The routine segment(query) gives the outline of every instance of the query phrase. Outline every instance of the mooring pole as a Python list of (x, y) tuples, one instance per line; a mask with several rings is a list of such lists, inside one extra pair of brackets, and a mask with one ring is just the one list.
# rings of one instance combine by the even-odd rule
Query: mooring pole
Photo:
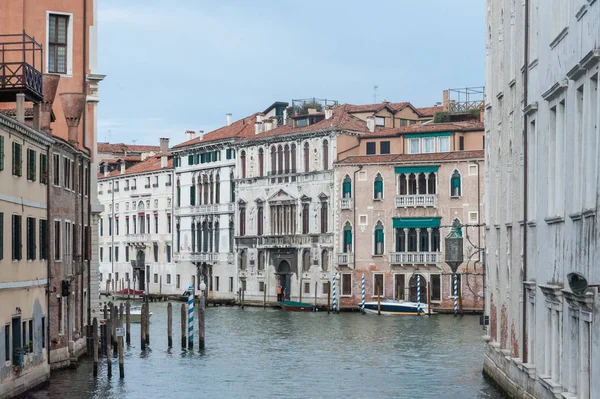
[(198, 310), (198, 321), (199, 331), (198, 335), (199, 345), (199, 349), (205, 349), (205, 298), (203, 293), (201, 292), (199, 309)]
[(168, 348), (172, 348), (172, 305), (169, 301), (167, 308), (168, 318), (168, 332), (167, 330), (168, 338)]
[(131, 328), (130, 308), (130, 304), (129, 300), (127, 300), (126, 305), (126, 345), (130, 345), (131, 341), (130, 326)]
[(97, 378), (98, 370), (98, 323), (97, 318), (94, 318), (93, 321), (92, 329), (93, 329), (92, 333), (93, 339), (93, 357), (94, 361), (93, 366), (93, 376)]
[(146, 303), (142, 303), (141, 316), (140, 330), (141, 334), (140, 336), (141, 344), (141, 349), (145, 351), (146, 345), (146, 339), (145, 322), (145, 318), (146, 312), (145, 314)]
[(186, 319), (187, 313), (185, 304), (181, 304), (181, 345), (182, 349), (186, 349)]

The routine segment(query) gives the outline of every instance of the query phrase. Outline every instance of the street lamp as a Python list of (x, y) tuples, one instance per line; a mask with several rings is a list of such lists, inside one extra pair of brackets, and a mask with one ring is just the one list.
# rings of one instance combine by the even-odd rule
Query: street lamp
[(464, 262), (463, 240), (460, 222), (456, 218), (453, 222), (450, 232), (445, 238), (445, 262), (451, 267), (453, 274), (453, 282), (454, 304), (454, 315), (457, 316), (458, 306), (458, 285), (456, 272), (457, 272), (458, 267)]

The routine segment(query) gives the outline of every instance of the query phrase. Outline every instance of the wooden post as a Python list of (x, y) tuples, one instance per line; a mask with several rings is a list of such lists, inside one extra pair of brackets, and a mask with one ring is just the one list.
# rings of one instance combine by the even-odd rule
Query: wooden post
[(125, 313), (125, 304), (123, 303), (121, 303), (119, 307), (119, 319), (121, 327), (124, 323)]
[(302, 296), (303, 288), (302, 290), (303, 286), (302, 288), (303, 279), (301, 278), (300, 278), (299, 295), (299, 302), (302, 302)]
[(98, 323), (97, 318), (94, 318), (92, 327), (93, 331), (92, 330), (93, 342), (93, 376), (97, 378), (98, 370)]
[(168, 316), (168, 347), (171, 348), (172, 348), (172, 305), (169, 301), (167, 308)]
[(149, 329), (150, 311), (148, 299), (146, 299), (145, 318), (144, 317), (145, 323), (145, 329), (146, 345), (150, 345), (150, 331)]
[(458, 290), (458, 296), (459, 314), (462, 315), (463, 315), (463, 311), (462, 296), (462, 279), (463, 275), (460, 275), (461, 284)]
[(185, 304), (181, 304), (181, 345), (182, 349), (185, 349), (187, 340), (186, 337), (186, 318), (187, 320), (186, 304), (184, 303)]
[(377, 286), (377, 297), (378, 303), (377, 307), (378, 311), (378, 315), (381, 315), (381, 295), (380, 286)]
[(117, 306), (118, 305), (113, 305), (111, 310), (112, 328), (113, 349), (114, 355), (118, 355), (118, 341), (116, 335), (116, 328), (118, 327), (119, 319), (119, 310)]
[(112, 322), (110, 318), (108, 318), (105, 323), (109, 323), (104, 325), (106, 325), (106, 348), (107, 368), (107, 372), (108, 378), (112, 378), (112, 360), (111, 351), (112, 333), (111, 335), (112, 327)]
[(331, 287), (328, 282), (329, 287), (327, 297), (327, 314), (330, 314), (331, 295)]
[(200, 298), (200, 302), (198, 312), (198, 323), (199, 329), (198, 333), (199, 349), (201, 350), (205, 348), (205, 298), (203, 293), (201, 291)]
[(131, 293), (130, 286), (130, 279), (128, 279), (127, 282), (127, 298), (129, 301), (130, 297), (130, 291)]
[(241, 308), (244, 309), (244, 293), (243, 284), (242, 282), (242, 287), (240, 288), (241, 294)]
[(266, 295), (267, 293), (266, 284), (265, 284), (263, 292), (263, 309), (267, 308), (266, 307), (266, 299), (267, 295)]
[(318, 284), (319, 283), (315, 282), (315, 305), (314, 309), (316, 312), (317, 308), (317, 294)]
[(145, 351), (146, 345), (146, 341), (145, 320), (145, 313), (146, 303), (142, 303), (140, 326), (141, 336), (140, 335), (141, 341), (141, 349)]
[(103, 316), (105, 321), (107, 320), (108, 316), (108, 310), (106, 302), (103, 307)]
[(430, 317), (431, 313), (431, 283), (429, 280), (427, 283), (427, 298), (428, 314)]
[(126, 344), (130, 346), (131, 341), (130, 326), (131, 326), (130, 309), (130, 304), (129, 300), (127, 300), (126, 305)]
[[(125, 375), (124, 376), (124, 371), (123, 350), (123, 337), (119, 335), (118, 340), (118, 346), (119, 366), (119, 371), (120, 379), (123, 379)], [(122, 322), (121, 325), (122, 327)]]
[(99, 356), (100, 356), (104, 355), (105, 351), (104, 345), (105, 339), (105, 329), (103, 324), (100, 324), (99, 328), (100, 330), (100, 340), (99, 347), (100, 345)]

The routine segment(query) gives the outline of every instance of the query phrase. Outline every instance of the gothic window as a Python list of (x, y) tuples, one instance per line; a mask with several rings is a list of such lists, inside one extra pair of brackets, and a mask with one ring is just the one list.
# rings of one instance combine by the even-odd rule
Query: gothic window
[(326, 201), (322, 201), (321, 204), (321, 233), (327, 233), (328, 231), (328, 216), (329, 218), (328, 211), (328, 204)]
[(381, 200), (383, 197), (383, 179), (380, 173), (378, 173), (375, 178), (374, 181), (374, 194), (373, 198), (376, 200)]
[(292, 144), (291, 149), (291, 171), (292, 173), (296, 173), (296, 145), (294, 144)]
[(323, 143), (323, 168), (324, 170), (328, 170), (329, 168), (329, 145), (328, 140), (324, 140)]
[(240, 237), (245, 235), (246, 221), (246, 209), (244, 206), (240, 206), (239, 211), (239, 233)]
[(378, 221), (375, 227), (374, 234), (374, 254), (377, 255), (382, 255), (384, 251), (384, 231), (383, 224), (379, 221)]
[(304, 172), (309, 172), (310, 158), (309, 142), (305, 142), (304, 147), (303, 155), (304, 159)]
[(273, 146), (272, 145), (271, 150), (271, 174), (274, 175), (276, 174), (277, 168), (276, 148), (277, 147)]
[(462, 195), (461, 182), (461, 176), (459, 171), (455, 169), (452, 175), (450, 184), (451, 188), (451, 197), (459, 197)]
[(241, 176), (242, 180), (246, 178), (246, 152), (244, 151), (242, 151), (240, 155)]
[(219, 174), (217, 174), (215, 180), (215, 203), (218, 204), (220, 203), (220, 178)]
[(283, 174), (283, 148), (280, 144), (277, 149), (277, 153), (278, 169), (278, 174)]
[(289, 145), (286, 144), (285, 147), (284, 151), (284, 155), (285, 161), (284, 159), (285, 169), (284, 173), (288, 174), (290, 169), (290, 156)]
[(263, 228), (264, 212), (264, 208), (262, 204), (257, 205), (257, 235), (262, 237), (263, 233)]
[(342, 249), (343, 253), (353, 252), (352, 251), (352, 228), (349, 222), (346, 222), (343, 229), (343, 247)]
[(309, 204), (305, 202), (302, 206), (302, 234), (308, 234), (309, 232)]
[(346, 175), (343, 181), (342, 188), (342, 197), (345, 198), (350, 198), (352, 197), (351, 190), (352, 181), (348, 174)]
[(262, 177), (264, 176), (264, 150), (261, 148), (260, 147), (258, 154), (258, 160), (259, 176)]

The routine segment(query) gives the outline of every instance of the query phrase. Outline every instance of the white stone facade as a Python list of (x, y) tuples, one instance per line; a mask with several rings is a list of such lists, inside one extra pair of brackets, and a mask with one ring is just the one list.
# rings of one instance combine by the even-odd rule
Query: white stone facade
[[(593, 262), (598, 255), (597, 201), (598, 197), (598, 138), (600, 122), (600, 95), (598, 88), (600, 61), (600, 4), (596, 1), (554, 1), (528, 0), (523, 3), (489, 0), (488, 6), (486, 109), (486, 199), (488, 300), (486, 306), (490, 319), (484, 370), (516, 397), (557, 398), (600, 398), (600, 381), (591, 377), (600, 371), (600, 329), (594, 321), (600, 310), (597, 290), (590, 290), (585, 297), (577, 297), (570, 291), (567, 275), (572, 272), (579, 272), (592, 284), (600, 283), (600, 272)], [(526, 25), (529, 29), (526, 47)], [(527, 135), (524, 148), (523, 131)]]
[[(98, 189), (98, 197), (104, 208), (99, 220), (100, 292), (114, 292), (128, 288), (128, 279), (130, 289), (145, 291), (150, 294), (181, 294), (187, 287), (194, 272), (181, 267), (175, 263), (173, 242), (175, 225), (173, 213), (175, 189), (173, 168), (167, 167), (138, 173), (131, 173), (115, 171), (109, 176), (99, 178)], [(135, 272), (131, 261), (136, 261), (139, 251), (144, 251), (145, 267)], [(152, 160), (147, 160), (136, 166)]]

